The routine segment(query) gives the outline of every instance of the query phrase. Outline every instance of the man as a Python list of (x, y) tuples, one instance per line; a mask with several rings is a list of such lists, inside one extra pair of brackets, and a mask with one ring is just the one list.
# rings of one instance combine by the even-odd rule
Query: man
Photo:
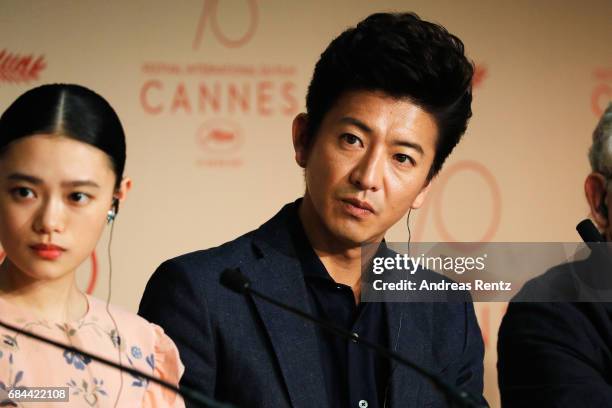
[(295, 316), (259, 300), (248, 301), (219, 285), (219, 276), (226, 268), (237, 267), (252, 281), (253, 287), (276, 299), (340, 325), (362, 337), (381, 344), (440, 374), (448, 381), (481, 397), (483, 347), (472, 304), (360, 303), (361, 244), (381, 242), (387, 230), (409, 211), (423, 204), (429, 184), (463, 134), (470, 116), (472, 66), (465, 56), (462, 42), (443, 28), (411, 14), (374, 14), (333, 40), (318, 61), (307, 93), (307, 113), (296, 116), (292, 129), (296, 163), (304, 169), (306, 189), (303, 198), (289, 204), (260, 228), (222, 246), (172, 259), (162, 264), (148, 283), (139, 313), (162, 326), (178, 345), (186, 370), (182, 383), (221, 400), (247, 407), (413, 407), (446, 405), (445, 397), (414, 370), (393, 364), (356, 344), (323, 332)]
[[(612, 405), (612, 303), (594, 302), (601, 299), (609, 302), (612, 297), (610, 282), (611, 265), (608, 253), (601, 248), (584, 260), (558, 266), (529, 282), (517, 296), (523, 300), (551, 300), (555, 302), (512, 302), (501, 324), (498, 343), (498, 369), (502, 406), (507, 407), (602, 407)], [(587, 177), (584, 186), (592, 217), (607, 242), (612, 239), (612, 215), (608, 209), (612, 203), (611, 193), (612, 165), (612, 104), (610, 104), (595, 130), (589, 155), (592, 171)]]

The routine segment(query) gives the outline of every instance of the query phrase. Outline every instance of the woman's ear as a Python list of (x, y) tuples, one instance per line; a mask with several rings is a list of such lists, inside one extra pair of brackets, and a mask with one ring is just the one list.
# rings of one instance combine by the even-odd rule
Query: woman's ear
[(120, 184), (119, 188), (115, 191), (114, 198), (118, 199), (119, 202), (123, 202), (126, 198), (129, 191), (131, 190), (132, 186), (132, 180), (128, 177), (123, 177)]

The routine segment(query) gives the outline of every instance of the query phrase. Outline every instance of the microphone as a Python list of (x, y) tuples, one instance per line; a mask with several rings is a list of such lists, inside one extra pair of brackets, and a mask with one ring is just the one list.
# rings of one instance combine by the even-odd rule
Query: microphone
[[(576, 226), (576, 229), (580, 236), (590, 249), (594, 262), (599, 262), (598, 266), (604, 270), (609, 270), (612, 265), (612, 261), (610, 243), (606, 244), (606, 239), (597, 229), (590, 219), (585, 219)], [(606, 284), (612, 284), (612, 282), (610, 282)], [(603, 276), (607, 277), (609, 276), (605, 275)]]
[(346, 339), (351, 340), (373, 350), (383, 357), (395, 361), (416, 371), (428, 379), (448, 397), (456, 403), (458, 407), (471, 408), (480, 408), (487, 407), (479, 402), (471, 394), (448, 383), (435, 373), (429, 370), (378, 344), (365, 339), (360, 338), (357, 333), (353, 333), (327, 321), (318, 318), (297, 308), (278, 301), (252, 288), (250, 280), (241, 272), (239, 268), (228, 268), (222, 272), (220, 279), (220, 283), (225, 287), (237, 293), (256, 297), (303, 318), (326, 330)]
[(54, 340), (46, 338), (37, 334), (23, 330), (10, 324), (0, 321), (0, 326), (25, 336), (53, 346), (73, 353), (77, 353), (92, 360), (138, 377), (142, 377), (149, 381), (157, 384), (180, 395), (185, 399), (196, 403), (201, 406), (213, 408), (236, 408), (231, 405), (221, 403), (208, 397), (197, 391), (184, 386), (180, 388), (170, 383), (145, 373), (139, 370), (129, 367), (123, 366), (115, 362), (79, 349), (70, 345), (65, 345)]
[(591, 220), (587, 218), (581, 221), (576, 227), (577, 231), (585, 243), (586, 243), (592, 250), (594, 246), (588, 244), (593, 243), (605, 242), (605, 240), (599, 232)]

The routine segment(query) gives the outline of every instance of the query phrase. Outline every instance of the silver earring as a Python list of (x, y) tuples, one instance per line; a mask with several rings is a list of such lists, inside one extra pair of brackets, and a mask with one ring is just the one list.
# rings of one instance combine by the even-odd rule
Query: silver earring
[(107, 223), (109, 224), (115, 220), (116, 214), (114, 210), (109, 210), (107, 213)]

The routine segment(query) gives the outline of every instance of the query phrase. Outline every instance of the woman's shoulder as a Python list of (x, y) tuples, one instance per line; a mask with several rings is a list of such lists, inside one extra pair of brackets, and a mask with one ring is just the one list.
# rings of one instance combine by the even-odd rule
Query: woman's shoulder
[(150, 322), (133, 312), (127, 310), (119, 305), (109, 304), (105, 301), (88, 295), (89, 309), (85, 319), (116, 325), (119, 333), (123, 334), (124, 337), (135, 338), (145, 338), (150, 341), (156, 343), (163, 331), (160, 327)]

